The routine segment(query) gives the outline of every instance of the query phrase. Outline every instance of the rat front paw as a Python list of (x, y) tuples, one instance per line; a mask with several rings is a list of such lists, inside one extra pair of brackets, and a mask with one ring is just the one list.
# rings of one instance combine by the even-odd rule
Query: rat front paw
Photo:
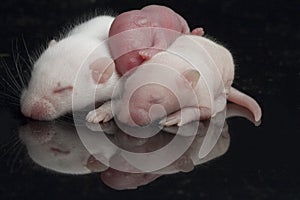
[(180, 117), (174, 116), (169, 116), (159, 122), (160, 125), (166, 126), (168, 126), (166, 127), (175, 125), (179, 126), (179, 124), (181, 121), (181, 117), (179, 116)]
[(144, 60), (148, 60), (151, 59), (152, 55), (151, 54), (148, 50), (141, 50), (140, 52), (139, 50), (139, 54)]
[(86, 117), (86, 119), (87, 121), (92, 123), (107, 122), (113, 118), (113, 114), (111, 108), (110, 102), (104, 104), (98, 108), (94, 110), (89, 112)]
[(139, 55), (145, 60), (149, 60), (150, 59), (161, 50), (157, 49), (154, 48), (156, 47), (152, 47), (155, 49), (148, 48), (150, 49), (144, 49), (139, 51)]
[(113, 117), (112, 113), (108, 113), (104, 111), (97, 109), (96, 110), (90, 111), (86, 117), (86, 120), (89, 122), (93, 123), (106, 122), (112, 119)]
[(173, 125), (181, 126), (185, 124), (186, 123), (182, 117), (181, 116), (181, 111), (177, 111), (177, 112), (169, 116), (168, 116), (164, 119), (160, 121), (160, 125), (167, 126), (167, 127), (170, 126), (175, 126)]

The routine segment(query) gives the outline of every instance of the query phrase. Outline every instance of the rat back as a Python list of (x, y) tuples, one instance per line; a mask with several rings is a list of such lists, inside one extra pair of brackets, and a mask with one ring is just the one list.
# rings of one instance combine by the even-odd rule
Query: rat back
[(110, 16), (100, 16), (93, 18), (86, 22), (84, 22), (76, 26), (72, 29), (70, 31), (68, 34), (68, 36), (74, 35), (77, 34), (83, 34), (86, 36), (91, 37), (95, 37), (99, 39), (100, 40), (104, 40), (108, 38), (108, 33), (111, 25), (114, 19), (114, 17)]

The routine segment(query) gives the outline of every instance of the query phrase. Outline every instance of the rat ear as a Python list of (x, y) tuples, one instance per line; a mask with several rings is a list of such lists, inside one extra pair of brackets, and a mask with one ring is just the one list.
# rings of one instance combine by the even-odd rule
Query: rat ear
[[(180, 79), (184, 78), (185, 80), (184, 86), (188, 88), (190, 87), (194, 88), (197, 84), (200, 78), (200, 74), (198, 70), (193, 69), (189, 69), (185, 71), (182, 74), (183, 77), (180, 77)], [(177, 80), (177, 84), (180, 85), (182, 85), (182, 79), (181, 81)]]
[(89, 67), (91, 71), (93, 80), (97, 84), (101, 84), (107, 82), (108, 80), (112, 75), (114, 70), (115, 70), (115, 66), (114, 62), (111, 58), (107, 57), (102, 57), (104, 58), (100, 58), (94, 61)]
[(53, 39), (48, 43), (48, 47), (50, 47), (56, 44), (57, 42), (57, 41)]

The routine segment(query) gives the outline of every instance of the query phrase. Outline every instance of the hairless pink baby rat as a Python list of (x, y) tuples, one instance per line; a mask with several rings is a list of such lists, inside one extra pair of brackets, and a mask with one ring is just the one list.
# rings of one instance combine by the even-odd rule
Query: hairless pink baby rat
[[(115, 60), (117, 71), (122, 75), (131, 69), (140, 65), (144, 60), (148, 60), (156, 53), (167, 48), (180, 34), (190, 34), (190, 29), (185, 19), (168, 7), (156, 5), (150, 5), (138, 10), (134, 10), (123, 13), (116, 17), (110, 29), (109, 34), (110, 39), (109, 44), (112, 55)], [(204, 33), (202, 28), (197, 28), (192, 31), (192, 34), (203, 35)], [(174, 30), (172, 31), (165, 31), (167, 30)]]
[[(30, 81), (27, 88), (22, 91), (21, 100), (21, 112), (28, 117), (39, 120), (51, 120), (72, 111), (72, 109), (81, 109), (96, 102), (107, 102), (97, 109), (104, 110), (110, 105), (110, 100), (113, 88), (119, 77), (111, 67), (106, 67), (113, 61), (110, 55), (107, 43), (103, 43), (108, 37), (108, 31), (114, 19), (113, 17), (104, 15), (96, 17), (76, 26), (70, 30), (66, 37), (58, 41), (52, 40), (49, 45), (36, 61), (34, 64)], [(89, 61), (86, 60), (99, 45), (101, 46), (97, 50), (97, 55)], [(88, 121), (92, 121), (96, 110), (90, 112), (87, 117)], [(112, 116), (103, 115), (99, 121), (111, 119)], [(90, 94), (94, 94), (96, 98), (86, 98)], [(75, 87), (75, 81), (80, 81), (80, 85)], [(84, 62), (88, 62), (86, 67), (82, 67)], [(79, 99), (78, 101), (72, 101), (72, 97)], [(77, 76), (78, 71), (81, 70), (81, 74)]]
[[(165, 51), (156, 54), (152, 58), (141, 65), (126, 78), (122, 98), (116, 105), (116, 114), (119, 120), (125, 123), (133, 125), (146, 125), (155, 120), (165, 117), (160, 123), (166, 126), (176, 125), (180, 126), (195, 120), (200, 120), (209, 118), (225, 108), (226, 103), (226, 99), (243, 106), (249, 109), (253, 114), (256, 121), (261, 120), (261, 108), (253, 98), (239, 91), (231, 86), (234, 78), (234, 63), (231, 53), (224, 47), (204, 37), (192, 35), (182, 35), (176, 39), (172, 45)], [(164, 112), (156, 109), (158, 105), (164, 108)]]

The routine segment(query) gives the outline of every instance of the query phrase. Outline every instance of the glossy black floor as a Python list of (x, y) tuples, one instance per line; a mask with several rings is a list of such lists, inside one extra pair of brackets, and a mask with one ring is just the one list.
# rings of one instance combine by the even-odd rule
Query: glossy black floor
[(241, 118), (233, 118), (228, 120), (230, 139), (230, 146), (225, 154), (211, 161), (197, 166), (192, 172), (162, 176), (154, 181), (135, 190), (118, 191), (110, 188), (101, 182), (99, 173), (83, 175), (70, 175), (52, 172), (36, 164), (28, 155), (22, 134), (18, 133), (19, 127), (28, 122), (20, 113), (13, 97), (6, 97), (12, 94), (11, 90), (2, 78), (13, 84), (4, 69), (5, 65), (1, 63), (1, 95), (0, 114), (1, 118), (0, 151), (0, 199), (145, 199), (300, 199), (299, 130), (299, 116), (300, 106), (299, 101), (300, 51), (299, 47), (300, 41), (299, 16), (300, 5), (299, 1), (240, 1), (236, 0), (218, 1), (211, 0), (171, 1), (145, 1), (129, 0), (125, 1), (93, 0), (26, 0), (22, 1), (14, 0), (5, 0), (0, 2), (0, 35), (1, 39), (0, 52), (1, 60), (5, 62), (13, 74), (17, 73), (14, 67), (13, 54), (18, 54), (26, 58), (26, 50), (23, 43), (25, 41), (28, 51), (32, 52), (61, 31), (65, 25), (95, 10), (110, 10), (116, 13), (131, 9), (140, 8), (145, 5), (156, 3), (169, 6), (186, 18), (191, 28), (201, 26), (205, 28), (206, 34), (216, 39), (230, 49), (234, 56), (236, 65), (236, 77), (234, 85), (257, 99), (263, 110), (262, 124), (257, 128), (250, 122)]

